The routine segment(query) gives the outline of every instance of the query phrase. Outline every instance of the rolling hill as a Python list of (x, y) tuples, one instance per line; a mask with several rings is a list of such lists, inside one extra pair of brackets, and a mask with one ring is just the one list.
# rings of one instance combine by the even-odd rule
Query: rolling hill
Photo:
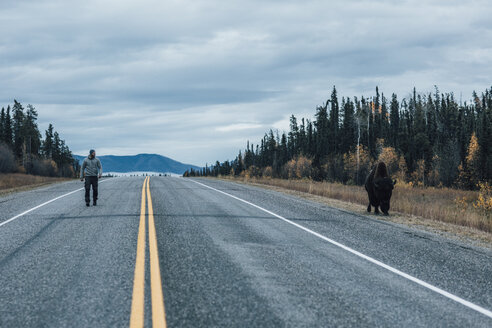
[[(199, 167), (189, 164), (185, 164), (164, 156), (156, 154), (137, 154), (139, 155), (127, 156), (118, 156), (112, 155), (96, 156), (100, 159), (104, 172), (117, 172), (121, 173), (128, 172), (156, 172), (169, 173), (182, 174), (191, 168), (196, 169), (200, 169)], [(86, 156), (74, 155), (74, 157), (81, 163)]]

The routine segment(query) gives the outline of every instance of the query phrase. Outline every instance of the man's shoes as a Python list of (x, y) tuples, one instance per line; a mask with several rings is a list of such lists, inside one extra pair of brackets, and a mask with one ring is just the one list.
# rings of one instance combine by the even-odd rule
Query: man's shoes
[(94, 207), (95, 206), (97, 205), (97, 201), (95, 199), (93, 202)]
[(88, 202), (86, 202), (86, 206), (89, 207), (90, 205), (90, 203)]

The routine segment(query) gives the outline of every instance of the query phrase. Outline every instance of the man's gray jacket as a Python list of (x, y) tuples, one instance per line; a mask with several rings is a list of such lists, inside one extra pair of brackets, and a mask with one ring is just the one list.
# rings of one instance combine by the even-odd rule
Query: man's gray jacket
[(95, 176), (102, 175), (102, 167), (101, 163), (99, 159), (95, 157), (91, 159), (92, 158), (86, 157), (88, 158), (85, 158), (81, 167), (80, 176), (81, 179), (84, 175), (84, 171), (85, 172), (85, 176)]

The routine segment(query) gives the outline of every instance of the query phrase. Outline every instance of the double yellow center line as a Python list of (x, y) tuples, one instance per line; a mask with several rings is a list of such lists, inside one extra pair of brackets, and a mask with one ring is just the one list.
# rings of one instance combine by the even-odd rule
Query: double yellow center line
[(140, 219), (137, 246), (137, 252), (134, 279), (133, 293), (130, 323), (130, 328), (144, 327), (144, 311), (145, 289), (145, 260), (146, 238), (146, 198), (148, 205), (149, 243), (150, 270), (151, 290), (152, 318), (153, 327), (166, 327), (165, 313), (160, 272), (157, 243), (154, 220), (152, 202), (149, 185), (150, 177), (146, 177), (142, 189), (142, 193)]

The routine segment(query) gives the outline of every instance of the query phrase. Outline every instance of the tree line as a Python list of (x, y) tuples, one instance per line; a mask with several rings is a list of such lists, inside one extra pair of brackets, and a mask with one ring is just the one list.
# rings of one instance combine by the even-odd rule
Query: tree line
[(15, 100), (13, 106), (8, 105), (6, 109), (3, 106), (0, 113), (0, 173), (7, 173), (18, 172), (32, 174), (36, 175), (70, 177), (75, 176), (80, 167), (78, 161), (74, 159), (70, 150), (58, 133), (54, 129), (53, 125), (49, 124), (48, 128), (45, 132), (45, 137), (43, 140), (37, 124), (38, 114), (34, 106), (29, 104), (24, 108), (20, 102)]
[(290, 131), (281, 133), (271, 130), (255, 145), (248, 142), (244, 151), (240, 151), (234, 160), (215, 163), (200, 170), (185, 171), (185, 176), (216, 176), (223, 175), (290, 178), (307, 178), (362, 185), (373, 164), (379, 161), (387, 163), (390, 173), (402, 181), (416, 185), (455, 187), (474, 189), (479, 182), (492, 182), (492, 87), (479, 95), (473, 92), (471, 101), (462, 103), (457, 101), (452, 93), (440, 93), (436, 85), (434, 92), (421, 94), (414, 88), (410, 96), (399, 100), (394, 92), (389, 99), (376, 87), (374, 96), (349, 98), (343, 97), (340, 102), (335, 85), (329, 98), (323, 105), (318, 106), (313, 120), (290, 116)]

